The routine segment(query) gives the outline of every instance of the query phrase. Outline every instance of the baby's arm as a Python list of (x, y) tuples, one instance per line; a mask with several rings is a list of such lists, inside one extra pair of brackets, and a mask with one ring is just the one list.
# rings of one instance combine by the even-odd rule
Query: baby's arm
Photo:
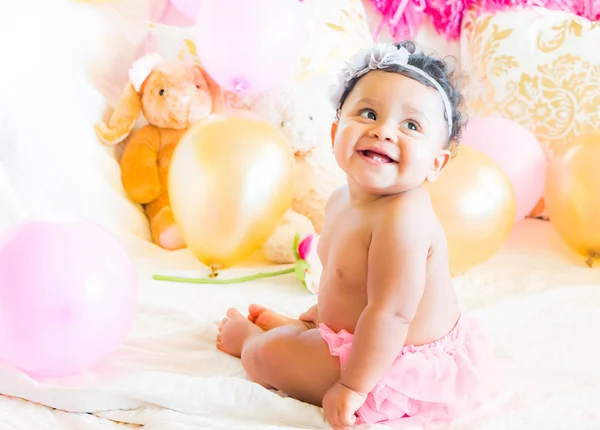
[(421, 193), (416, 193), (393, 202), (393, 207), (388, 209), (374, 228), (368, 254), (367, 277), (367, 289), (368, 303), (361, 315), (356, 327), (351, 353), (341, 373), (340, 383), (362, 393), (370, 392), (399, 353), (406, 339), (409, 327), (416, 313), (423, 294), (426, 281), (426, 264), (431, 243), (429, 226), (427, 222), (428, 211), (420, 208), (425, 208), (428, 203), (422, 199), (429, 198)]

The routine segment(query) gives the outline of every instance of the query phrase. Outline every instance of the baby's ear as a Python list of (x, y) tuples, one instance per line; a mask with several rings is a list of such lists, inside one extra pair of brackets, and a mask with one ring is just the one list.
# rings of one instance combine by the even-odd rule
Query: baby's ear
[(95, 131), (100, 141), (109, 145), (115, 145), (121, 142), (131, 133), (142, 110), (141, 95), (145, 82), (150, 79), (155, 66), (165, 61), (163, 57), (156, 53), (152, 53), (146, 55), (135, 61), (129, 71), (129, 80), (113, 113), (108, 123), (102, 122), (95, 125)]
[(432, 168), (429, 173), (427, 177), (427, 182), (433, 182), (437, 179), (452, 157), (451, 151), (445, 149), (441, 151), (435, 159)]
[(123, 141), (130, 133), (134, 127), (137, 120), (141, 112), (141, 101), (140, 96), (131, 82), (128, 82), (115, 109), (107, 123), (103, 122), (99, 122), (94, 126), (96, 134), (100, 141), (108, 145), (115, 145)]
[(333, 148), (338, 128), (338, 121), (336, 120), (332, 122), (331, 128), (331, 132), (332, 148)]
[(196, 85), (201, 89), (205, 90), (211, 97), (213, 106), (212, 111), (215, 112), (220, 112), (224, 110), (224, 98), (223, 93), (220, 87), (211, 77), (206, 71), (205, 69), (198, 65), (194, 65), (194, 70), (196, 77)]

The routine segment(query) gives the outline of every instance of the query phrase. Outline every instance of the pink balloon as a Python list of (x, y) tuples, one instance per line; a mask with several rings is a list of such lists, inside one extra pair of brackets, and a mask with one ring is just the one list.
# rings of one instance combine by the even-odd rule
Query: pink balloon
[(158, 22), (166, 25), (178, 27), (193, 27), (195, 20), (195, 16), (193, 19), (189, 17), (182, 13), (178, 10), (170, 3), (161, 18)]
[(85, 220), (68, 218), (38, 218), (25, 221), (6, 232), (0, 241), (0, 359), (36, 378), (59, 377), (83, 372), (106, 358), (122, 343), (132, 327), (137, 301), (137, 284), (135, 271), (126, 253), (117, 240), (101, 227)]
[(170, 4), (170, 0), (151, 0), (148, 2), (149, 12), (149, 20), (152, 22), (159, 22), (161, 18), (164, 14), (167, 8)]
[(199, 60), (213, 79), (225, 89), (233, 92), (244, 93), (260, 93), (277, 85), (285, 80), (299, 59), (306, 37), (302, 9), (299, 0), (202, 0), (197, 17), (195, 31), (195, 42)]
[(481, 151), (493, 159), (502, 169), (512, 184), (516, 199), (516, 222), (525, 218), (535, 207), (543, 195), (546, 176), (547, 162), (542, 148), (535, 136), (524, 127), (517, 123), (506, 119), (493, 117), (478, 117), (469, 121), (465, 130), (461, 143)]
[(198, 13), (202, 0), (170, 0), (170, 4), (179, 12), (189, 19), (192, 23), (197, 19)]

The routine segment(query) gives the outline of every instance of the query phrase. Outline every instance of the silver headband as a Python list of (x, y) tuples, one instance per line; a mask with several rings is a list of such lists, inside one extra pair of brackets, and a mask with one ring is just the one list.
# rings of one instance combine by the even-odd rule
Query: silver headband
[(408, 64), (410, 53), (405, 47), (398, 48), (392, 44), (381, 43), (375, 45), (371, 48), (362, 50), (355, 54), (342, 70), (338, 78), (338, 82), (331, 88), (330, 97), (335, 110), (340, 108), (339, 104), (343, 95), (351, 80), (362, 76), (372, 70), (383, 69), (393, 66), (398, 66), (404, 69), (409, 70), (421, 76), (429, 81), (437, 90), (441, 95), (447, 116), (448, 130), (450, 137), (452, 134), (452, 108), (448, 97), (445, 91), (437, 81), (427, 73), (421, 69), (412, 65)]

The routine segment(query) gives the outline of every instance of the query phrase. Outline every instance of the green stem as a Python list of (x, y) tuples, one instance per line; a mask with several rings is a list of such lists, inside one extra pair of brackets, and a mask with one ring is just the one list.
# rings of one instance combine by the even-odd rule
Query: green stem
[(296, 268), (292, 267), (287, 269), (273, 272), (261, 272), (243, 277), (228, 279), (193, 278), (179, 277), (160, 275), (153, 275), (153, 280), (176, 282), (182, 283), (205, 284), (229, 284), (246, 282), (258, 279), (273, 277), (294, 273)]

